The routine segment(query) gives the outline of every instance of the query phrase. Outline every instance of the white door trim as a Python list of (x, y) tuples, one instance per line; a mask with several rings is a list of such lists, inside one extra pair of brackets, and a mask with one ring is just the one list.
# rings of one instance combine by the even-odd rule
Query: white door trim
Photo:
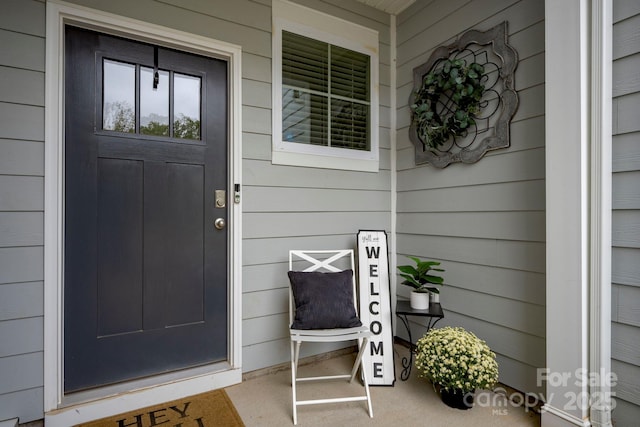
[(46, 66), (45, 135), (44, 298), (44, 410), (47, 427), (68, 426), (142, 407), (203, 392), (241, 382), (242, 378), (241, 307), (241, 203), (230, 204), (229, 221), (229, 316), (230, 334), (228, 363), (212, 365), (209, 369), (198, 369), (179, 377), (161, 377), (156, 384), (133, 382), (127, 386), (125, 391), (105, 388), (103, 393), (95, 391), (83, 401), (65, 399), (63, 388), (63, 250), (64, 126), (64, 26), (70, 23), (91, 29), (175, 48), (185, 51), (225, 59), (229, 64), (229, 194), (233, 194), (234, 184), (241, 184), (241, 48), (235, 45), (124, 17), (55, 0), (46, 2)]

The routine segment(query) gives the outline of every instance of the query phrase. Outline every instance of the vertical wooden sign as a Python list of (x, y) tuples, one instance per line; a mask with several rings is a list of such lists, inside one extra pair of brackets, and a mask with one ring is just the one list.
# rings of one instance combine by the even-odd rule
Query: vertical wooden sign
[(394, 385), (395, 377), (392, 318), (387, 241), (386, 231), (376, 231), (360, 230), (357, 237), (358, 249), (360, 317), (363, 324), (368, 326), (373, 334), (369, 346), (363, 357), (368, 380), (370, 385)]

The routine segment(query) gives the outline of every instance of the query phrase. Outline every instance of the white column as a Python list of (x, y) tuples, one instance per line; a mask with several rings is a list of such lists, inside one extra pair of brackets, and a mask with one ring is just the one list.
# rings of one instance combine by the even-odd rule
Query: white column
[(590, 164), (590, 298), (589, 302), (590, 324), (589, 344), (590, 342), (589, 365), (593, 380), (590, 384), (590, 421), (594, 427), (610, 427), (612, 404), (610, 395), (613, 378), (611, 374), (611, 260), (612, 172), (612, 64), (613, 34), (612, 4), (611, 0), (592, 0), (591, 15), (591, 90), (590, 121), (591, 125)]
[[(610, 62), (611, 6), (609, 0), (575, 0), (565, 1), (545, 0), (546, 81), (546, 151), (547, 290), (547, 371), (538, 378), (546, 378), (546, 403), (542, 417), (542, 426), (610, 426), (610, 408), (607, 404), (591, 408), (607, 390), (606, 377), (610, 364), (610, 222), (610, 169), (611, 127)], [(597, 380), (592, 384), (586, 379), (595, 373)]]

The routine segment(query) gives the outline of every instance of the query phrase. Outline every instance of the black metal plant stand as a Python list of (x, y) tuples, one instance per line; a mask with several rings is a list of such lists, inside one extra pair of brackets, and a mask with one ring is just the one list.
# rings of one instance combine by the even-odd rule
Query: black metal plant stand
[(413, 358), (416, 347), (413, 341), (410, 327), (407, 316), (419, 316), (428, 318), (427, 327), (428, 332), (436, 323), (444, 317), (444, 314), (440, 303), (430, 303), (428, 310), (419, 310), (411, 308), (409, 301), (397, 301), (396, 310), (396, 314), (405, 326), (408, 334), (410, 347), (409, 358), (405, 357), (402, 358), (402, 365), (403, 369), (400, 376), (401, 380), (405, 381), (409, 378), (413, 362)]

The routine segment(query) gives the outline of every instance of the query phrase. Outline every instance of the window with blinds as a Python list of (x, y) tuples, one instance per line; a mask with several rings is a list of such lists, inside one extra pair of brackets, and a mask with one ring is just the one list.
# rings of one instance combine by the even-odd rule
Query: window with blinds
[(282, 141), (355, 150), (370, 150), (370, 78), (370, 56), (361, 53), (286, 31), (282, 31)]

